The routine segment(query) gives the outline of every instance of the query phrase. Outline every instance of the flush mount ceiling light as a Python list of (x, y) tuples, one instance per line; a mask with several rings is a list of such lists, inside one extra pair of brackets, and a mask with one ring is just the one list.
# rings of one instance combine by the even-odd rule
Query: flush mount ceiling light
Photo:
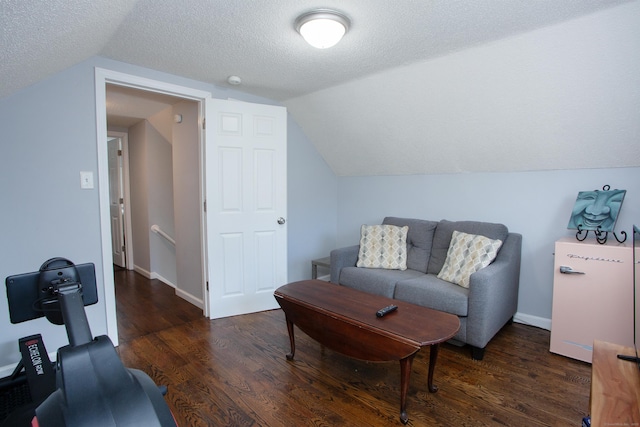
[(348, 30), (350, 23), (349, 19), (344, 15), (336, 11), (325, 9), (318, 9), (303, 14), (296, 19), (295, 24), (296, 29), (308, 43), (314, 47), (322, 49), (331, 47), (337, 44)]

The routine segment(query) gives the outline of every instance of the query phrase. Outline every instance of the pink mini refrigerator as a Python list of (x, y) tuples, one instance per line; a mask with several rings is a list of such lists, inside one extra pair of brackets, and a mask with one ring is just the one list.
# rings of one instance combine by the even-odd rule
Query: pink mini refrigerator
[(559, 239), (555, 244), (555, 255), (552, 316), (550, 351), (565, 356), (591, 363), (594, 339), (627, 346), (633, 346), (633, 256), (631, 242), (619, 244), (612, 236), (606, 244), (599, 244), (593, 238), (580, 242), (575, 237)]

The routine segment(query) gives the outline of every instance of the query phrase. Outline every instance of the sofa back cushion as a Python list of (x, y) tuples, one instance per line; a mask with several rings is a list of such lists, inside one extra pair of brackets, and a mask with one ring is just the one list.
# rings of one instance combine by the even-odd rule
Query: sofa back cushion
[(407, 268), (425, 273), (426, 274), (434, 238), (434, 233), (439, 223), (435, 221), (416, 219), (393, 217), (386, 217), (383, 221), (384, 225), (409, 226), (406, 242), (407, 246)]
[(437, 275), (441, 270), (445, 262), (452, 236), (454, 230), (469, 234), (480, 235), (488, 237), (489, 239), (505, 241), (508, 235), (508, 230), (506, 226), (501, 224), (473, 221), (458, 221), (454, 222), (445, 220), (441, 220), (438, 224), (433, 237), (433, 244), (431, 250), (431, 254), (428, 265), (427, 273)]

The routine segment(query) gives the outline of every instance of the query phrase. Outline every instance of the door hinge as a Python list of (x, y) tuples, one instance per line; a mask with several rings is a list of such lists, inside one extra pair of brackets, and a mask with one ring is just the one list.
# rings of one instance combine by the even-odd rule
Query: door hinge
[(117, 156), (122, 156), (123, 154), (122, 150), (120, 148), (117, 152)]
[(204, 212), (207, 212), (207, 201), (205, 200), (203, 204)]
[(124, 204), (124, 199), (122, 198), (120, 198), (119, 201), (120, 204)]
[(205, 129), (206, 129), (206, 118), (203, 118), (202, 124), (202, 128)]
[(206, 285), (206, 290), (209, 291), (209, 283), (207, 280)]
[(124, 250), (125, 252), (126, 248), (123, 244), (122, 249), (123, 252)]

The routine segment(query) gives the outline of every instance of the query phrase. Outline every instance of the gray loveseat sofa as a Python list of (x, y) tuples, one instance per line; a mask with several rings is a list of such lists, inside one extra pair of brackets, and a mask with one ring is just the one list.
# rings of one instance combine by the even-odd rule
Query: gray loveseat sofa
[[(508, 232), (507, 226), (500, 224), (470, 221), (433, 221), (407, 218), (387, 217), (382, 224), (409, 227), (406, 238), (407, 253), (406, 270), (356, 267), (359, 254), (359, 245), (333, 250), (330, 255), (330, 282), (454, 314), (460, 318), (461, 327), (452, 342), (471, 345), (473, 359), (479, 360), (483, 358), (486, 345), (505, 324), (512, 321), (517, 309), (521, 255), (522, 235)], [(503, 242), (493, 263), (471, 274), (468, 288), (436, 278), (445, 263), (453, 231), (485, 236), (491, 239), (498, 239)]]

